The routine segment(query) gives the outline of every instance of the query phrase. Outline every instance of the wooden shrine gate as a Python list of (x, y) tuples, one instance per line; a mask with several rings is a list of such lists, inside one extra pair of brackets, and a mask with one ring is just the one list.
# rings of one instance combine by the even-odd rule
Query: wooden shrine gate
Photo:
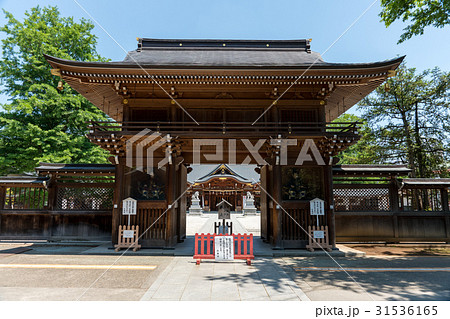
[[(324, 62), (319, 54), (311, 51), (310, 40), (176, 40), (139, 38), (137, 49), (129, 53), (124, 61), (95, 63), (63, 60), (55, 57), (45, 56), (53, 69), (52, 74), (58, 76), (110, 117), (110, 122), (91, 122), (87, 138), (112, 154), (110, 160), (115, 165), (115, 181), (112, 214), (112, 240), (116, 244), (119, 226), (124, 222), (121, 213), (121, 201), (130, 196), (138, 201), (138, 213), (132, 220), (144, 234), (142, 242), (143, 247), (173, 247), (186, 237), (186, 176), (191, 164), (207, 164), (236, 163), (257, 164), (261, 175), (261, 236), (277, 248), (297, 248), (306, 246), (306, 240), (291, 218), (286, 218), (286, 212), (306, 228), (310, 222), (306, 212), (308, 202), (317, 197), (325, 201), (326, 213), (322, 223), (328, 227), (332, 246), (335, 238), (331, 171), (337, 155), (358, 140), (358, 123), (330, 123), (394, 74), (403, 57), (375, 63), (348, 64)], [(290, 139), (288, 148), (283, 142)], [(219, 145), (222, 152), (216, 152)]]

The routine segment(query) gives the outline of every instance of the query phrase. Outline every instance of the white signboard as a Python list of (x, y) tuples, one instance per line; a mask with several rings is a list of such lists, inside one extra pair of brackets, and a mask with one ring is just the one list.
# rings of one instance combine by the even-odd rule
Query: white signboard
[(215, 236), (215, 260), (217, 261), (221, 261), (234, 260), (234, 249), (233, 236)]
[(310, 201), (310, 214), (313, 215), (323, 215), (325, 214), (324, 205), (324, 200), (318, 199), (320, 198), (316, 198)]
[(124, 200), (123, 201), (122, 210), (122, 214), (125, 215), (136, 215), (137, 209), (137, 200), (136, 200), (132, 198), (128, 198)]
[(134, 230), (124, 230), (123, 233), (123, 238), (134, 238)]
[(318, 239), (323, 239), (324, 237), (324, 231), (313, 231), (313, 238)]

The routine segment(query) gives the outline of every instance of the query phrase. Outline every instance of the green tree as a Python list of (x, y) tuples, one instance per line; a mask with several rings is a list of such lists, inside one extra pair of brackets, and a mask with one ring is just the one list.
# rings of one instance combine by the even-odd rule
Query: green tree
[(376, 91), (361, 101), (360, 107), (363, 111), (363, 117), (372, 129), (379, 148), (379, 163), (405, 163), (413, 170), (412, 177), (433, 177), (438, 171), (444, 177), (448, 168), (450, 150), (449, 146), (450, 138), (450, 73), (442, 72), (437, 68), (417, 74), (415, 68), (408, 68), (403, 63), (399, 68), (395, 77), (389, 78), (384, 86), (377, 87)]
[(432, 25), (432, 26), (440, 28), (450, 24), (450, 0), (381, 0), (382, 11), (381, 11), (380, 16), (387, 27), (391, 25), (396, 20), (400, 19), (404, 22), (409, 21), (412, 23), (406, 27), (398, 42), (399, 43), (403, 42), (413, 36), (423, 34), (425, 27)]
[(376, 164), (380, 162), (381, 154), (380, 156), (381, 149), (377, 143), (375, 135), (369, 126), (366, 120), (353, 114), (349, 114), (345, 113), (332, 122), (339, 123), (351, 123), (358, 122), (359, 129), (358, 131), (361, 137), (357, 142), (346, 149), (346, 150), (339, 154), (340, 164)]
[(57, 7), (48, 7), (42, 8), (38, 6), (26, 12), (24, 21), (20, 22), (9, 12), (4, 11), (7, 21), (0, 29), (6, 36), (2, 43), (2, 58), (0, 62), (0, 74), (3, 84), (2, 93), (9, 95), (9, 103), (2, 106), (4, 111), (0, 113), (0, 174), (28, 172), (33, 170), (39, 161), (83, 163), (103, 163), (107, 161), (108, 153), (90, 142), (85, 136), (87, 132), (87, 120), (105, 120), (107, 116), (66, 84), (61, 92), (57, 88), (59, 78), (50, 74), (50, 66), (42, 54), (47, 54), (61, 58), (86, 61), (106, 61), (96, 53), (97, 38), (92, 34), (93, 24), (84, 19), (76, 23), (72, 18), (61, 17)]

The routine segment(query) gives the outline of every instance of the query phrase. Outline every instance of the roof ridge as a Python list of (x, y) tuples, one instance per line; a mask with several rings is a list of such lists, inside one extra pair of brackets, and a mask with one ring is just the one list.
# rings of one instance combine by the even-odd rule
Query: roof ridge
[(300, 49), (309, 53), (310, 53), (310, 43), (312, 39), (302, 39), (280, 40), (260, 40), (238, 39), (165, 39), (143, 38), (137, 38), (138, 42), (138, 50), (149, 48), (153, 49), (156, 48), (169, 48), (192, 47), (199, 48), (204, 47), (221, 49), (232, 48), (246, 48), (250, 49), (259, 48), (291, 48)]

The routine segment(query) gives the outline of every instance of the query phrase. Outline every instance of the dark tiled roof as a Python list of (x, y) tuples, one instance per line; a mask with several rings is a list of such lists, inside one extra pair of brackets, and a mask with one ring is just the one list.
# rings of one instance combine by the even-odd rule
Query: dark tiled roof
[(30, 184), (41, 185), (45, 186), (45, 183), (49, 181), (49, 178), (47, 177), (27, 176), (25, 175), (13, 175), (9, 176), (0, 176), (0, 184)]
[(205, 165), (192, 165), (192, 171), (189, 173), (187, 178), (190, 183), (199, 182), (204, 182), (212, 178), (219, 177), (227, 177), (234, 178), (242, 182), (247, 183), (254, 183), (260, 180), (259, 174), (255, 172), (256, 165), (240, 165), (224, 164), (229, 170), (231, 174), (222, 175), (213, 173), (222, 165), (215, 165), (207, 164)]
[(51, 172), (87, 172), (110, 173), (114, 173), (115, 169), (114, 165), (110, 164), (76, 164), (54, 163), (41, 163), (35, 169), (38, 173)]
[(347, 175), (351, 174), (356, 175), (401, 175), (403, 176), (408, 174), (411, 170), (405, 165), (366, 165), (363, 164), (359, 165), (340, 165), (332, 167), (333, 175)]
[(448, 187), (449, 184), (450, 186), (450, 178), (407, 178), (409, 179), (404, 179), (403, 178), (402, 183), (406, 185), (427, 185), (431, 186), (432, 185), (437, 186)]
[(129, 52), (123, 62), (126, 63), (138, 63), (142, 65), (159, 67), (168, 66), (175, 67), (179, 66), (200, 67), (291, 67), (303, 65), (309, 65), (313, 63), (320, 64), (325, 63), (317, 52), (310, 52), (310, 45), (309, 40), (188, 40), (139, 39), (138, 49), (134, 51)]
[(266, 69), (311, 69), (315, 70), (324, 69), (354, 69), (390, 66), (401, 63), (404, 57), (379, 62), (363, 63), (333, 63), (325, 62), (319, 53), (310, 50), (310, 40), (305, 39), (289, 40), (237, 40), (215, 39), (158, 39), (138, 38), (138, 49), (129, 52), (123, 61), (107, 62), (80, 62), (61, 59), (52, 56), (44, 55), (49, 62), (60, 63), (69, 66), (96, 67), (119, 69), (123, 68), (180, 69)]

